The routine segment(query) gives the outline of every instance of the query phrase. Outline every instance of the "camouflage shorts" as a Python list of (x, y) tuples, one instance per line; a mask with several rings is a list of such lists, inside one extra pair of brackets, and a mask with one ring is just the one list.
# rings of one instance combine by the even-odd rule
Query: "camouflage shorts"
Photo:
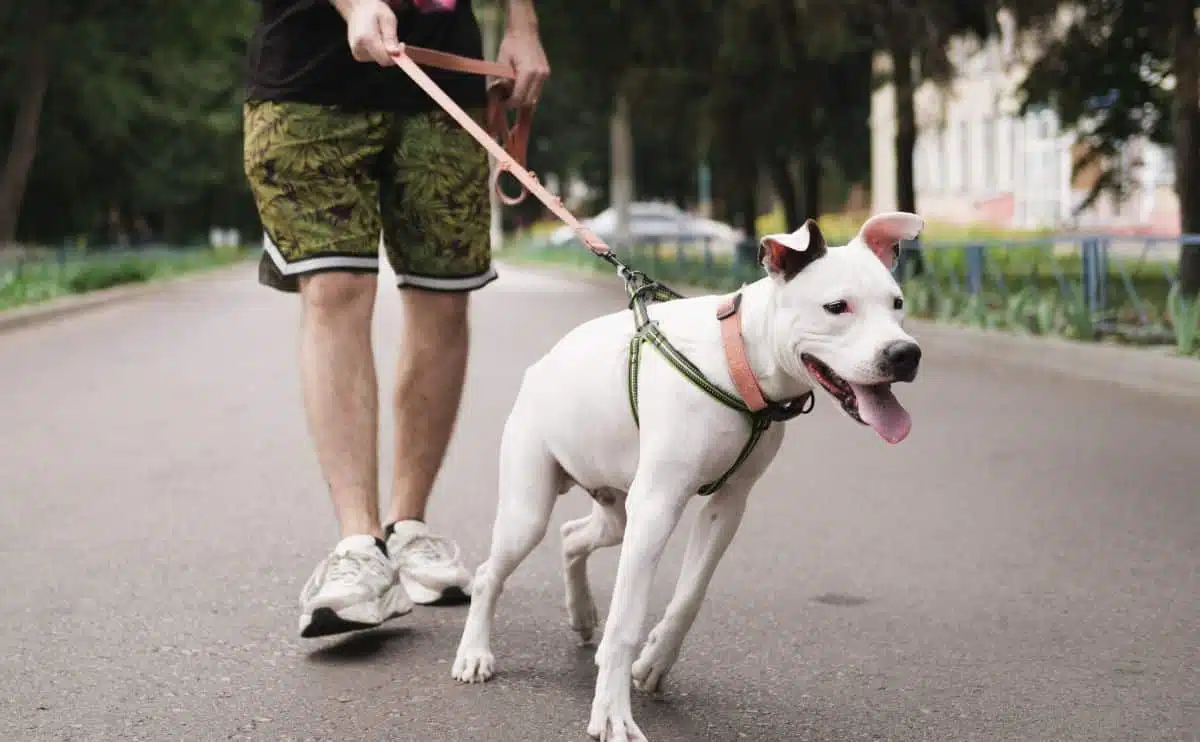
[[(303, 103), (254, 101), (244, 106), (244, 166), (266, 234), (259, 273), (260, 283), (285, 291), (298, 291), (298, 276), (328, 270), (378, 272), (381, 239), (400, 286), (443, 291), (472, 291), (497, 278), (490, 256), (489, 164), (485, 150), (449, 116), (439, 110), (412, 115), (380, 112), (352, 112)], [(468, 112), (481, 121), (483, 110)]]

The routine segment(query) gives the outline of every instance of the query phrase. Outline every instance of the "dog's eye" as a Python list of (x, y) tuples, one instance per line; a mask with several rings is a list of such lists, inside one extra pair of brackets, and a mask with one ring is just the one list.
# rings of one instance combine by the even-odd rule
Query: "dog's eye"
[(842, 300), (837, 300), (823, 305), (823, 308), (829, 313), (835, 315), (839, 315), (848, 311), (848, 305), (846, 301)]
[(900, 297), (896, 297), (894, 300), (894, 310), (898, 311), (903, 309), (904, 305), (904, 300)]

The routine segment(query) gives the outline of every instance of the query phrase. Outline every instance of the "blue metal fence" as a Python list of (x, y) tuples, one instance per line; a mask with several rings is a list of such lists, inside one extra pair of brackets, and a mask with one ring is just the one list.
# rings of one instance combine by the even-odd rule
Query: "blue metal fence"
[[(928, 240), (902, 244), (896, 274), (905, 288), (912, 314), (948, 321), (1037, 334), (1053, 334), (1086, 339), (1108, 338), (1126, 342), (1177, 344), (1194, 334), (1200, 319), (1200, 307), (1183, 299), (1177, 290), (1177, 271), (1181, 247), (1200, 245), (1200, 234), (1169, 238), (1054, 234), (1018, 240)], [(644, 242), (620, 251), (634, 266), (666, 282), (677, 281), (725, 291), (761, 277), (755, 242), (731, 246), (698, 240), (684, 243)], [(586, 265), (595, 262), (577, 242), (564, 245), (531, 244), (521, 250), (527, 256)], [(830, 235), (830, 244), (843, 244), (849, 237)]]
[[(1096, 334), (1126, 336), (1151, 334), (1170, 335), (1171, 305), (1177, 282), (1177, 268), (1181, 247), (1200, 245), (1200, 236), (1138, 238), (1097, 235), (1053, 235), (1032, 240), (944, 243), (932, 242), (902, 246), (902, 259), (898, 271), (902, 280), (930, 284), (938, 295), (954, 293), (992, 305), (1021, 292), (1052, 293), (1053, 299), (1077, 315), (1090, 321)], [(906, 272), (905, 255), (920, 249), (928, 270), (917, 276)]]
[(0, 310), (47, 300), (58, 296), (95, 290), (126, 283), (132, 283), (237, 260), (247, 254), (243, 247), (215, 248), (206, 245), (172, 246), (157, 244), (137, 247), (74, 247), (63, 245), (58, 247), (0, 251)]

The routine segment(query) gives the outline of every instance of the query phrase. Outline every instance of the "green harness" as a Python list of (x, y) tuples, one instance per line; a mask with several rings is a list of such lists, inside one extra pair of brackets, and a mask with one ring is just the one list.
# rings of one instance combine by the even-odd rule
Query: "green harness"
[(730, 468), (716, 480), (701, 487), (697, 494), (707, 496), (719, 490), (749, 457), (765, 432), (775, 422), (782, 422), (812, 411), (815, 396), (811, 391), (785, 404), (769, 402), (766, 408), (756, 411), (750, 410), (742, 399), (711, 382), (691, 361), (671, 344), (655, 322), (649, 318), (647, 304), (652, 301), (666, 301), (683, 298), (680, 294), (648, 278), (640, 272), (627, 270), (622, 272), (630, 298), (629, 306), (634, 315), (636, 331), (630, 342), (628, 364), (628, 397), (635, 424), (640, 427), (638, 407), (638, 382), (642, 344), (648, 342), (657, 350), (668, 363), (687, 379), (719, 403), (740, 413), (746, 418), (750, 427), (749, 437)]

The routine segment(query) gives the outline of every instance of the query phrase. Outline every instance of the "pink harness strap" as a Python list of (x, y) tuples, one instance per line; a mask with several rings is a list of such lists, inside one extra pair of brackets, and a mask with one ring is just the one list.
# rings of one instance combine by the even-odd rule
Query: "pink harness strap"
[(742, 333), (742, 327), (740, 311), (741, 294), (737, 293), (728, 298), (719, 305), (717, 313), (725, 355), (732, 380), (742, 400), (751, 412), (757, 412), (767, 407), (767, 403), (749, 362)]

